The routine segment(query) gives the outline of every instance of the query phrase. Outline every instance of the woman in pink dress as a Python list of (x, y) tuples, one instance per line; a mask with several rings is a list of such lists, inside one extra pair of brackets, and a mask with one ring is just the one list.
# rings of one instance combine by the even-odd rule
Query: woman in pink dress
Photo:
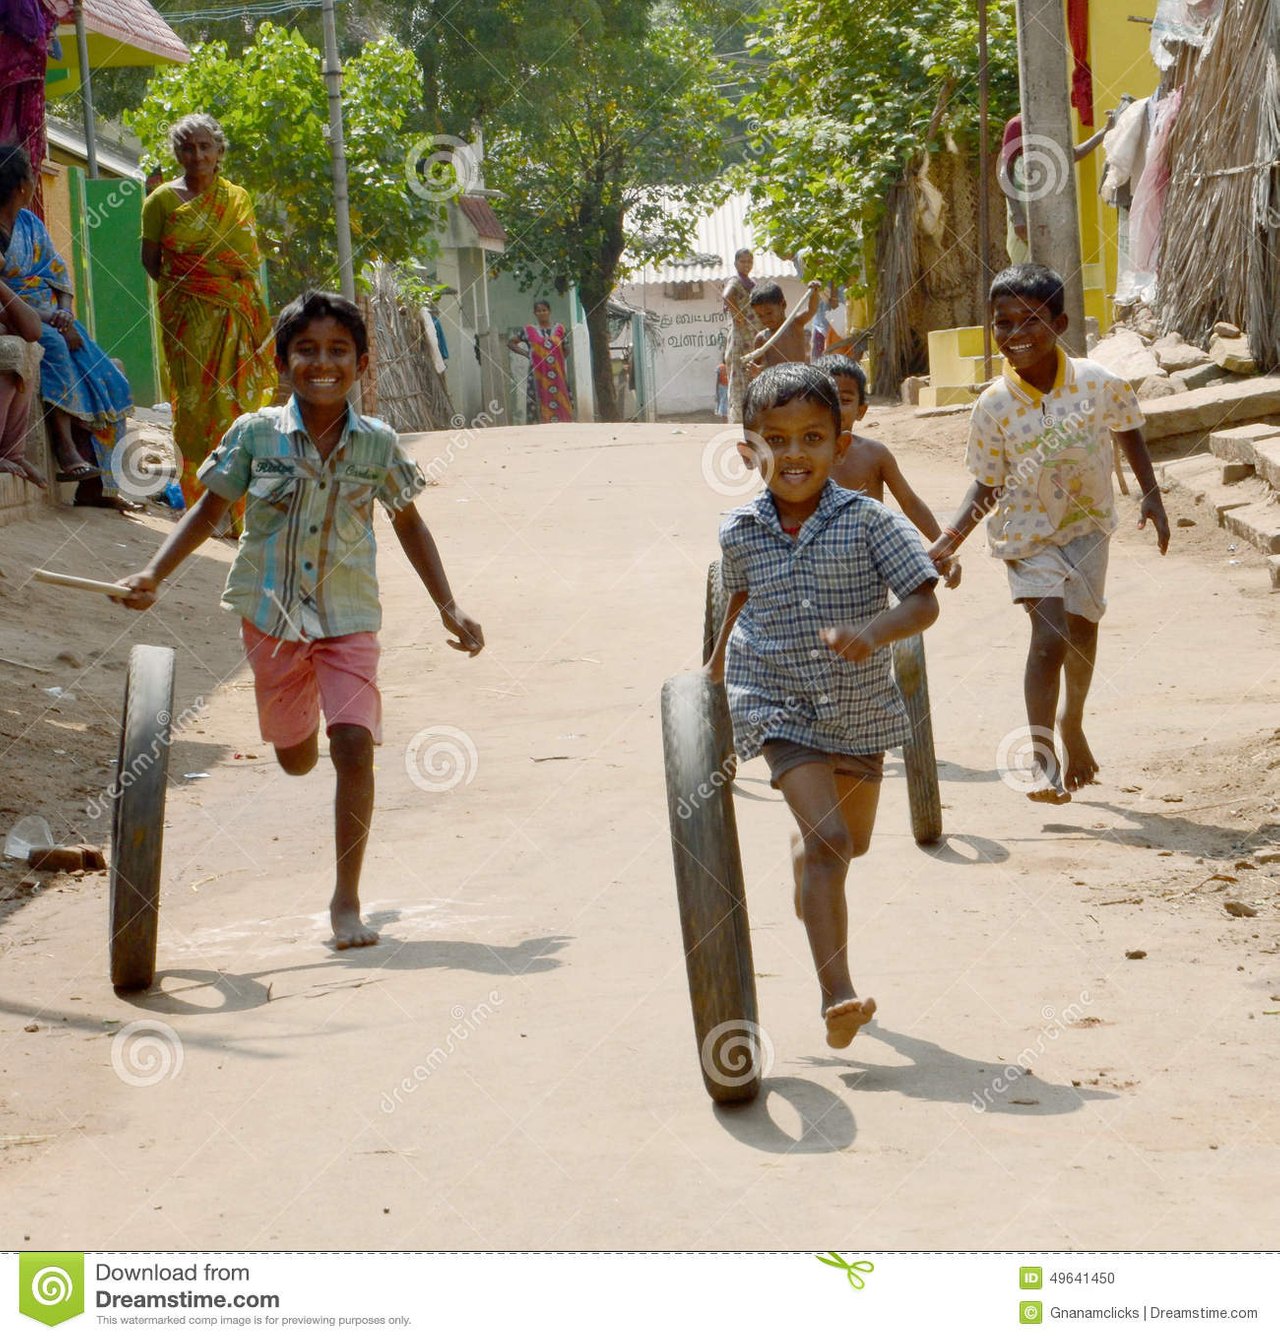
[(568, 382), (565, 354), (566, 331), (562, 324), (552, 326), (550, 304), (540, 300), (532, 307), (537, 325), (525, 325), (522, 333), (507, 340), (509, 348), (530, 358), (531, 365), (527, 385), (527, 422), (573, 422), (573, 407)]

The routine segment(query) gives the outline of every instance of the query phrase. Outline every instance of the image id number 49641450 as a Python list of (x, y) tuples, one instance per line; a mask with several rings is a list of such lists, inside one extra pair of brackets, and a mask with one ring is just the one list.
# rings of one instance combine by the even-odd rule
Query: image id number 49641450
[(1055, 1272), (1051, 1273), (1049, 1280), (1050, 1284), (1071, 1285), (1080, 1285), (1084, 1284), (1097, 1285), (1109, 1285), (1115, 1283), (1115, 1273), (1110, 1271), (1078, 1272)]

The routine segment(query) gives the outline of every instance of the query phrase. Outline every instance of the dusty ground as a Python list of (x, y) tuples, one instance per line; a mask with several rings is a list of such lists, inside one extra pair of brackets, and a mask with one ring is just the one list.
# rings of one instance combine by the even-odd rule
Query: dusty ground
[[(416, 440), (418, 458), (451, 462), (425, 503), (463, 605), (485, 624), (490, 648), (474, 663), (453, 653), (387, 529), (383, 538), (385, 735), (365, 893), (384, 935), (377, 949), (339, 955), (325, 945), (331, 776), (286, 779), (266, 760), (230, 618), (215, 607), (230, 549), (211, 544), (152, 615), (131, 616), (95, 598), (25, 583), (35, 564), (99, 575), (130, 570), (170, 523), (71, 513), (0, 530), (1, 655), (42, 669), (0, 665), (0, 822), (39, 811), (62, 837), (106, 838), (85, 812), (108, 782), (127, 645), (152, 640), (179, 647), (178, 705), (206, 703), (171, 762), (159, 984), (149, 996), (117, 999), (105, 982), (105, 878), (57, 879), (31, 894), (16, 863), (0, 868), (0, 1203), (5, 1204), (3, 1247), (813, 1247), (834, 1239), (885, 1248), (1260, 1248), (1280, 1231), (1275, 1072), (1280, 1050), (1280, 751), (1275, 709), (1277, 608), (1258, 563), (1205, 525), (1179, 528), (1167, 560), (1126, 520), (1117, 544), (1091, 733), (1105, 781), (1059, 811), (1032, 806), (998, 779), (996, 746), (1019, 725), (1023, 617), (1008, 604), (1003, 574), (975, 542), (928, 646), (948, 840), (933, 852), (911, 843), (899, 764), (891, 764), (873, 851), (854, 868), (855, 981), (881, 1002), (879, 1022), (842, 1055), (825, 1050), (803, 932), (788, 910), (785, 811), (750, 764), (737, 793), (762, 1006), (775, 1061), (762, 1099), (748, 1109), (714, 1110), (699, 1081), (676, 921), (656, 710), (661, 679), (694, 664), (718, 510), (735, 502), (706, 486), (701, 451), (718, 427), (667, 425), (500, 431)], [(961, 495), (964, 420), (873, 414), (919, 491), (944, 511)], [(446, 791), (422, 790), (432, 740), (453, 746), (471, 780)], [(120, 1030), (139, 1022), (168, 1027), (149, 1057)]]

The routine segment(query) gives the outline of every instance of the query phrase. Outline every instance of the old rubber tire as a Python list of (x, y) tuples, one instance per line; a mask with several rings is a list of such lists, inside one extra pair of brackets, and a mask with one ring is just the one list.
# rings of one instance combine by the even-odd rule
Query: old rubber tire
[(707, 665), (714, 650), (724, 618), (727, 602), (721, 578), (721, 565), (719, 560), (714, 560), (708, 567), (705, 604), (703, 650), (702, 663)]
[(903, 750), (913, 836), (918, 844), (930, 845), (939, 841), (942, 835), (942, 815), (923, 639), (918, 634), (894, 643), (894, 674), (910, 719), (910, 734)]
[(172, 648), (141, 645), (132, 647), (127, 674), (113, 810), (110, 891), (110, 968), (112, 985), (122, 991), (144, 990), (152, 984), (155, 969), (164, 813), (174, 688), (175, 654)]
[(763, 1067), (753, 964), (731, 782), (716, 741), (731, 735), (724, 691), (700, 673), (687, 673), (668, 680), (663, 686), (661, 702), (666, 779), (676, 884), (697, 1047), (705, 1088), (716, 1103), (742, 1103), (757, 1096)]

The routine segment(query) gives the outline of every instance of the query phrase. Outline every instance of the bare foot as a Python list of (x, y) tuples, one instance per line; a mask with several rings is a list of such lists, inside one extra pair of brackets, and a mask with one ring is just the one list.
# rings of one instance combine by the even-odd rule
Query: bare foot
[(47, 487), (47, 482), (39, 471), (22, 457), (15, 458), (0, 458), (0, 473), (12, 473), (39, 488), (43, 489)]
[(1096, 782), (1099, 765), (1093, 755), (1081, 726), (1068, 726), (1060, 721), (1059, 725), (1067, 763), (1064, 780), (1067, 790), (1074, 791)]
[(377, 931), (368, 926), (361, 920), (358, 901), (353, 902), (341, 901), (336, 895), (330, 906), (332, 926), (337, 950), (370, 946), (378, 942), (379, 937)]
[(804, 864), (804, 849), (803, 840), (798, 833), (791, 836), (791, 855), (794, 883), (794, 904), (796, 917), (803, 920), (802, 896), (801, 894)]
[(1033, 765), (1034, 775), (1033, 787), (1027, 792), (1028, 799), (1037, 803), (1059, 805), (1071, 802), (1071, 794), (1063, 784), (1061, 767), (1055, 754), (1050, 753), (1046, 758), (1042, 752), (1037, 750), (1037, 756)]
[(827, 1026), (826, 1040), (828, 1045), (834, 1049), (843, 1049), (849, 1046), (858, 1032), (875, 1014), (876, 1004), (873, 998), (868, 997), (865, 1001), (854, 999), (838, 1002), (825, 1009), (824, 1016)]

